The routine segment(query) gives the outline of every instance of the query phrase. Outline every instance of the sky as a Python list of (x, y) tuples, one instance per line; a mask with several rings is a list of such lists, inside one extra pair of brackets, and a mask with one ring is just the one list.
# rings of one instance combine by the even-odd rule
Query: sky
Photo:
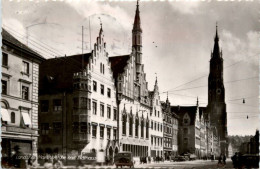
[[(259, 95), (258, 87), (259, 83), (259, 34), (258, 1), (252, 1), (164, 1), (154, 1), (140, 0), (140, 9), (141, 25), (143, 32), (143, 59), (149, 90), (153, 90), (156, 74), (158, 79), (161, 100), (166, 100), (167, 91), (171, 105), (194, 106), (198, 96), (200, 106), (207, 106), (207, 90), (210, 57), (213, 47), (217, 22), (220, 41), (220, 46), (223, 52), (224, 66), (225, 97), (227, 108), (228, 135), (254, 135), (259, 126), (259, 103), (258, 99)], [(82, 53), (82, 34), (84, 45), (84, 53), (90, 52), (96, 39), (101, 23), (104, 31), (109, 57), (127, 54), (131, 54), (131, 36), (136, 6), (136, 1), (85, 1), (81, 0), (49, 1), (38, 0), (30, 1), (16, 1), (2, 0), (2, 23), (4, 28), (21, 41), (36, 50), (46, 58), (51, 58)]]

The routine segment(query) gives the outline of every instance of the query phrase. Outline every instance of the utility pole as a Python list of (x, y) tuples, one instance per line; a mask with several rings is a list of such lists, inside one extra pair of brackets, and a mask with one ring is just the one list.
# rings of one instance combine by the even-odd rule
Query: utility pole
[(91, 40), (91, 31), (90, 20), (90, 16), (89, 19), (89, 30), (90, 42), (90, 53), (92, 51)]
[(82, 71), (84, 68), (84, 26), (82, 26)]

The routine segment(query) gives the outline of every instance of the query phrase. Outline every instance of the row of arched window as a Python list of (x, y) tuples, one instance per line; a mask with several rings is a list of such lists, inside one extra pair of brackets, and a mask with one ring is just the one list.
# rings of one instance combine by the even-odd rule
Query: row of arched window
[[(144, 138), (144, 131), (146, 128), (146, 138), (149, 138), (149, 122), (148, 118), (146, 121), (146, 125), (145, 126), (145, 121), (142, 117), (141, 122), (141, 126), (140, 124), (141, 130), (141, 138)], [(122, 116), (122, 127), (123, 135), (126, 135), (127, 116), (128, 115), (124, 114)], [(133, 127), (134, 119), (132, 115), (130, 115), (129, 118), (129, 135), (132, 136), (133, 136)], [(139, 137), (139, 118), (137, 118), (139, 117), (135, 118), (135, 137)]]

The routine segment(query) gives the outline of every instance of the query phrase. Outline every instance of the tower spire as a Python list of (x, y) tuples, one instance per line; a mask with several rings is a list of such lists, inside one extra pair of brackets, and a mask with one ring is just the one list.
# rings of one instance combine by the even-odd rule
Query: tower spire
[(215, 56), (219, 57), (220, 55), (219, 42), (218, 44), (219, 40), (218, 31), (218, 26), (216, 21), (216, 33), (214, 41), (215, 41), (214, 45), (213, 54), (213, 58)]
[(133, 30), (134, 31), (138, 31), (142, 32), (141, 25), (140, 15), (139, 6), (139, 0), (137, 0), (136, 10), (134, 23)]

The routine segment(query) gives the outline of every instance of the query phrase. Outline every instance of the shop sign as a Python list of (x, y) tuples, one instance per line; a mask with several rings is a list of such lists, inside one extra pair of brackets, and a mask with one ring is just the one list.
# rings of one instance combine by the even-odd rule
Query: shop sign
[(35, 134), (35, 131), (31, 129), (27, 128), (27, 129), (17, 127), (7, 126), (6, 129), (6, 131), (15, 132), (24, 133)]

